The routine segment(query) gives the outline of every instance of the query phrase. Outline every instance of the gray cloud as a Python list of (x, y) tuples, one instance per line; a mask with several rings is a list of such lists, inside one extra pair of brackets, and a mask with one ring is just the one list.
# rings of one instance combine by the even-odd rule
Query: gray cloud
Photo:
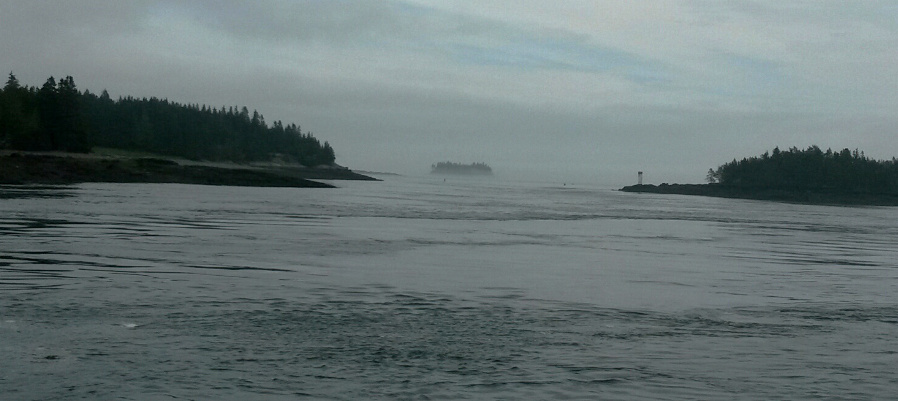
[(37, 86), (49, 76), (73, 75), (80, 88), (120, 95), (153, 96), (216, 106), (246, 105), (263, 113), (268, 121), (295, 122), (335, 146), (339, 162), (357, 168), (422, 174), (436, 160), (485, 161), (501, 173), (543, 172), (546, 178), (569, 177), (612, 184), (630, 182), (633, 171), (644, 170), (659, 181), (700, 181), (709, 167), (779, 146), (858, 147), (877, 159), (898, 155), (898, 144), (893, 140), (898, 104), (898, 80), (893, 70), (898, 61), (898, 9), (889, 2), (628, 2), (624, 3), (566, 2), (547, 7), (543, 2), (475, 3), (464, 1), (239, 1), (235, 0), (35, 1), (0, 0), (0, 68), (14, 71), (22, 82)]

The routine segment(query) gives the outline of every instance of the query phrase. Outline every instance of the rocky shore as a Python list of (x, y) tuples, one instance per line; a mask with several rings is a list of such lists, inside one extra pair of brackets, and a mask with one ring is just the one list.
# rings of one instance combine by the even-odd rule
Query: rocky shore
[(641, 193), (689, 195), (729, 198), (775, 201), (781, 202), (824, 205), (887, 206), (898, 206), (898, 194), (855, 193), (821, 190), (812, 191), (806, 190), (791, 191), (782, 189), (737, 187), (718, 184), (665, 184), (658, 185), (635, 185), (623, 187), (619, 191)]
[(11, 185), (55, 185), (91, 182), (128, 183), (175, 183), (209, 185), (272, 187), (333, 188), (332, 185), (312, 180), (377, 180), (371, 177), (356, 173), (348, 169), (336, 167), (310, 168), (298, 166), (269, 166), (263, 167), (233, 164), (185, 162), (162, 158), (148, 157), (129, 158), (74, 154), (53, 154), (18, 152), (0, 154), (0, 184)]

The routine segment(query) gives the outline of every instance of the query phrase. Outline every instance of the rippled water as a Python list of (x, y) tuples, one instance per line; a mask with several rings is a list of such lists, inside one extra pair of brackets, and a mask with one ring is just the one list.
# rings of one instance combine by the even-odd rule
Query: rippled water
[(474, 180), (391, 177), (385, 182), (339, 182), (340, 189), (271, 189), (168, 185), (93, 184), (59, 188), (0, 188), (0, 400), (103, 399), (793, 399), (892, 399), (898, 386), (898, 208), (855, 208), (812, 206), (695, 197), (631, 194), (584, 186)]

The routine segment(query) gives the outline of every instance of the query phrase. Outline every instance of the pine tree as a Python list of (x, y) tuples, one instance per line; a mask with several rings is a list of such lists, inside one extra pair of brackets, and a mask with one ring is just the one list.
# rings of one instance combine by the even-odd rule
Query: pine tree
[(0, 92), (0, 148), (6, 148), (26, 150), (35, 147), (35, 137), (38, 131), (39, 121), (34, 106), (34, 95), (26, 88), (22, 87), (14, 74), (10, 72), (9, 77), (4, 87)]
[(19, 86), (18, 81), (11, 71), (6, 85), (0, 91), (0, 148), (5, 148), (9, 146), (12, 136), (19, 133), (22, 117), (22, 107), (17, 97)]
[(714, 170), (709, 168), (709, 169), (706, 176), (706, 180), (709, 184), (713, 184), (718, 182), (719, 180), (719, 173), (714, 171)]
[(37, 109), (40, 126), (39, 132), (32, 145), (31, 149), (25, 150), (55, 150), (59, 148), (59, 142), (57, 134), (59, 131), (58, 127), (59, 123), (58, 116), (60, 114), (59, 109), (57, 93), (57, 84), (55, 78), (51, 76), (43, 85), (37, 93)]
[(21, 88), (21, 87), (17, 78), (12, 71), (9, 74), (8, 79), (3, 89), (4, 91), (17, 90)]
[(333, 149), (329, 143), (325, 140), (322, 150), (321, 148), (321, 153), (320, 160), (321, 164), (325, 164), (329, 165), (334, 163), (335, 159), (335, 153)]
[(73, 79), (70, 75), (58, 81), (56, 93), (57, 99), (56, 104), (57, 108), (58, 130), (56, 134), (58, 143), (57, 149), (72, 152), (89, 152), (90, 148), (82, 119), (79, 100), (81, 96), (77, 89)]

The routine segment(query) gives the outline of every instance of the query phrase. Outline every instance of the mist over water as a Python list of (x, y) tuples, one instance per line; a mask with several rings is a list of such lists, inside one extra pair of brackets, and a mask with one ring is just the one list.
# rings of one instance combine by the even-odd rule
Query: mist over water
[(335, 190), (153, 185), (90, 184), (58, 188), (0, 188), (0, 398), (17, 400), (92, 399), (734, 399), (882, 399), (892, 397), (898, 382), (898, 250), (898, 209), (809, 206), (738, 200), (623, 193), (580, 183), (542, 183), (489, 179), (387, 177), (385, 182), (338, 182)]

